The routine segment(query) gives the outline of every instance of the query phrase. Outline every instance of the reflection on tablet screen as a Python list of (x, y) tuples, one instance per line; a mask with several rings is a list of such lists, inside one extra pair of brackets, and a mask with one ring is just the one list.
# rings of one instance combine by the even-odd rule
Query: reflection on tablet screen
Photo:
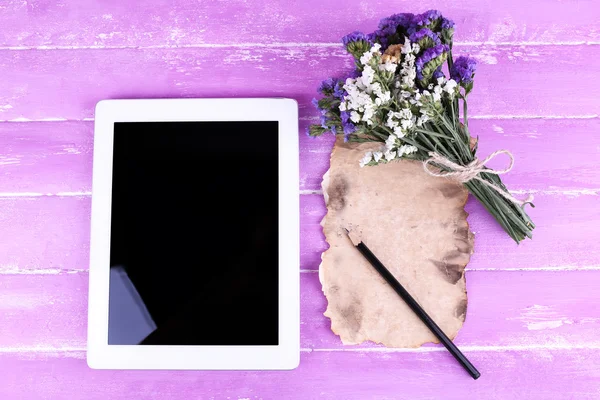
[(115, 124), (112, 197), (109, 308), (109, 344), (120, 345), (148, 344), (157, 345), (278, 345), (278, 123), (273, 121), (255, 122), (140, 122)]

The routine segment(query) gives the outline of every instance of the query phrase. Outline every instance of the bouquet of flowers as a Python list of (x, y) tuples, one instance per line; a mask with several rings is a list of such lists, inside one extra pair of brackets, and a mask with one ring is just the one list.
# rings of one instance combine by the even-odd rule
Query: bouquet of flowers
[[(345, 140), (361, 142), (374, 141), (383, 143), (381, 150), (366, 153), (360, 162), (360, 166), (372, 166), (404, 159), (420, 160), (429, 175), (454, 178), (462, 182), (496, 219), (510, 236), (518, 243), (526, 237), (531, 238), (535, 225), (523, 209), (526, 204), (532, 205), (532, 196), (522, 202), (510, 194), (498, 176), (511, 170), (514, 159), (508, 150), (501, 150), (480, 161), (476, 156), (478, 139), (472, 138), (469, 132), (467, 113), (467, 97), (472, 90), (476, 64), (474, 59), (462, 56), (454, 59), (452, 55), (454, 23), (434, 9), (419, 15), (404, 13), (382, 19), (376, 32), (366, 35), (360, 32), (353, 32), (342, 39), (345, 48), (354, 57), (356, 69), (347, 79), (330, 78), (323, 81), (318, 90), (324, 97), (312, 101), (321, 114), (321, 123), (309, 126), (307, 133), (314, 138), (327, 132), (343, 135)], [(484, 165), (498, 154), (507, 154), (511, 164), (504, 170), (489, 169)], [(448, 77), (443, 69), (446, 62)]]

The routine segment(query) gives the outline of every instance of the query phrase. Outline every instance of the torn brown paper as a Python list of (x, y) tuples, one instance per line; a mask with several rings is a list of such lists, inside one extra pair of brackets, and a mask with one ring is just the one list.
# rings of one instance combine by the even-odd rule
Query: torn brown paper
[(319, 274), (328, 305), (325, 315), (331, 319), (331, 328), (341, 339), (344, 344), (358, 344), (369, 340), (390, 347), (417, 347), (427, 342), (438, 342), (435, 337), (358, 251), (342, 229), (347, 228), (357, 234), (450, 338), (454, 338), (465, 320), (467, 301), (464, 272), (473, 250), (473, 236), (469, 229), (464, 208), (468, 193), (462, 185), (447, 179), (429, 176), (423, 171), (422, 163), (414, 161), (402, 161), (371, 167), (360, 168), (359, 161), (366, 151), (379, 148), (380, 144), (368, 143), (364, 144), (348, 143), (338, 140), (332, 152), (330, 169), (324, 177), (322, 186), (328, 211), (321, 224), (330, 248), (323, 253)]

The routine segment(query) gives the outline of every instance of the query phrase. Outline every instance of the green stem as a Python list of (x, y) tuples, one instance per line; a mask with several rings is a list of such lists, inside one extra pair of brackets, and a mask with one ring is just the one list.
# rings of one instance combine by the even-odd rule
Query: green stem
[(465, 132), (468, 133), (468, 127), (467, 108), (467, 96), (465, 93), (465, 95), (463, 98), (463, 121), (465, 128)]

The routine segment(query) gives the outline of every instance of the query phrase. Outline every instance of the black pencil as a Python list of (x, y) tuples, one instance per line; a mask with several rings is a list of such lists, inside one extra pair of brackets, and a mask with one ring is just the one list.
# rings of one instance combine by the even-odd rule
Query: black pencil
[(354, 245), (388, 283), (408, 305), (413, 311), (454, 357), (465, 369), (471, 375), (473, 379), (478, 379), (480, 374), (470, 361), (469, 361), (416, 301), (369, 249), (362, 241), (353, 235), (346, 229), (345, 230)]

